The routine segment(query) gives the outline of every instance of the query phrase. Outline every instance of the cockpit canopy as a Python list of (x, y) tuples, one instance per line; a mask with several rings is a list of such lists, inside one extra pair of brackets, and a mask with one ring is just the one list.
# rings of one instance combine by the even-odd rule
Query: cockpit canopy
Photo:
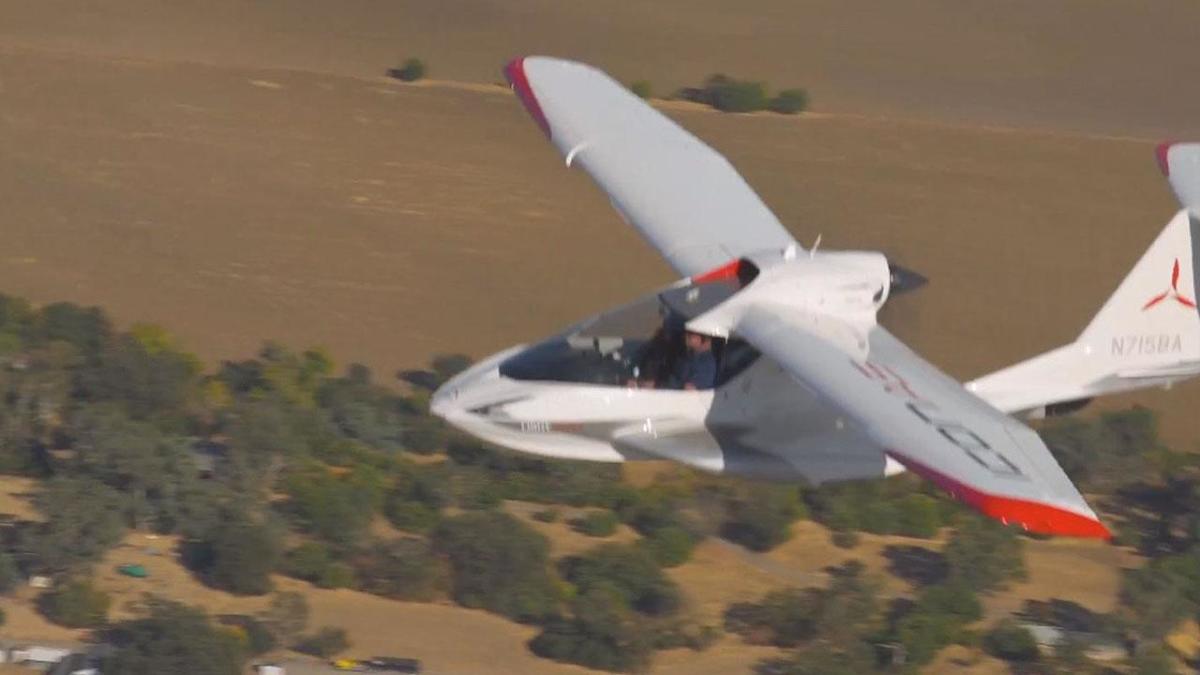
[[(712, 278), (700, 277), (685, 284), (674, 285), (619, 308), (596, 315), (573, 326), (560, 334), (531, 346), (501, 363), (500, 375), (518, 380), (566, 382), (624, 387), (634, 385), (661, 388), (679, 388), (672, 381), (674, 367), (685, 354), (684, 337), (686, 323), (720, 304), (739, 291), (754, 277), (745, 270), (734, 266), (729, 273)], [(712, 348), (718, 364), (718, 385), (750, 364), (757, 356), (753, 349), (735, 338), (728, 341), (713, 339)]]

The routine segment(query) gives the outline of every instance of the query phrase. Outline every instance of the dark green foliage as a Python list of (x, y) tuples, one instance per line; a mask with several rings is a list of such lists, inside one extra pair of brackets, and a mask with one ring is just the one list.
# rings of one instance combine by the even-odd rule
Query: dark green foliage
[(457, 602), (468, 607), (482, 608), (525, 622), (538, 621), (554, 612), (558, 600), (548, 570), (549, 547), (546, 539), (528, 526), (506, 514), (494, 512), (480, 512), (446, 519), (432, 532), (432, 541), (436, 550), (447, 557), (452, 571), (452, 595)]
[(1154, 470), (1153, 460), (1162, 450), (1157, 434), (1157, 426), (1153, 412), (1145, 408), (1137, 407), (1129, 410), (1105, 413), (1097, 420), (1074, 417), (1067, 417), (1051, 420), (1041, 432), (1047, 444), (1068, 475), (1084, 490), (1107, 490), (1149, 478)]
[(633, 546), (613, 544), (605, 544), (594, 549), (581, 556), (563, 560), (563, 576), (583, 594), (595, 587), (603, 587), (606, 593), (617, 593), (625, 605), (643, 614), (658, 616), (668, 615), (678, 610), (682, 601), (678, 588), (662, 571), (655, 560), (643, 549)]
[(413, 532), (426, 532), (436, 525), (440, 517), (440, 510), (450, 502), (452, 495), (448, 478), (449, 473), (443, 466), (418, 466), (408, 463), (396, 464), (394, 486), (385, 499), (384, 512), (393, 525), (400, 529)]
[(802, 89), (785, 89), (774, 97), (769, 96), (767, 87), (765, 83), (732, 78), (722, 74), (714, 74), (707, 79), (701, 88), (686, 88), (677, 93), (680, 98), (707, 105), (725, 112), (750, 112), (769, 109), (782, 114), (795, 114), (807, 108), (809, 95)]
[(1176, 667), (1175, 661), (1164, 647), (1157, 645), (1149, 645), (1137, 651), (1131, 660), (1132, 672), (1136, 675), (1173, 675), (1179, 671)]
[(631, 671), (643, 669), (648, 663), (653, 650), (652, 636), (643, 619), (626, 604), (620, 590), (607, 585), (595, 585), (583, 591), (572, 602), (573, 617), (569, 619), (559, 618), (551, 620), (529, 644), (531, 650), (541, 657), (612, 671)]
[(290, 550), (284, 555), (281, 571), (289, 576), (307, 581), (314, 584), (327, 573), (328, 569), (333, 563), (333, 559), (328, 548), (325, 544), (317, 542), (306, 542), (297, 547)]
[(277, 535), (267, 526), (236, 515), (232, 520), (214, 529), (205, 540), (200, 543), (190, 557), (192, 566), (209, 585), (239, 595), (261, 595), (271, 591), (270, 573), (274, 570), (280, 557), (280, 546)]
[(905, 496), (896, 503), (897, 513), (894, 533), (911, 537), (932, 538), (937, 535), (941, 522), (938, 504), (936, 500), (924, 494), (916, 493)]
[(95, 360), (112, 335), (112, 326), (104, 312), (96, 307), (85, 308), (69, 303), (54, 303), (41, 309), (34, 329), (36, 341), (43, 343), (62, 341), (73, 345), (90, 362)]
[(874, 670), (876, 659), (867, 645), (862, 643), (845, 646), (819, 644), (796, 653), (789, 658), (771, 659), (760, 663), (755, 672), (765, 675), (860, 675)]
[(767, 551), (791, 538), (791, 523), (807, 514), (797, 488), (793, 485), (762, 484), (745, 491), (729, 503), (729, 517), (722, 527), (722, 536), (756, 551)]
[(630, 84), (629, 88), (632, 93), (640, 98), (645, 100), (651, 98), (652, 94), (652, 87), (649, 81), (643, 80), (639, 80)]
[(926, 486), (906, 475), (881, 481), (861, 481), (849, 483), (824, 485), (805, 494), (814, 519), (836, 531), (862, 531), (878, 534), (898, 534), (917, 537), (932, 538), (947, 520), (940, 501), (920, 492)]
[(382, 502), (384, 479), (380, 472), (372, 467), (360, 464), (347, 474), (339, 475), (319, 465), (314, 465), (290, 473), (285, 483), (285, 488), (291, 500), (290, 505), (306, 530), (337, 546), (346, 546), (359, 540)]
[(170, 350), (152, 351), (131, 335), (120, 335), (107, 342), (101, 352), (99, 364), (80, 378), (80, 396), (91, 401), (108, 401), (120, 406), (134, 419), (152, 421), (167, 429), (182, 430), (188, 406), (196, 394), (197, 363), (194, 357)]
[(31, 570), (37, 573), (56, 574), (69, 571), (97, 559), (118, 542), (124, 533), (122, 517), (124, 502), (120, 494), (95, 479), (56, 477), (47, 481), (35, 499), (35, 504), (46, 520), (28, 529), (22, 545), (29, 557)]
[(943, 549), (943, 554), (948, 565), (950, 578), (978, 591), (989, 591), (1004, 587), (1008, 581), (1025, 578), (1024, 553), (1023, 542), (1014, 529), (982, 516), (972, 516), (960, 519), (960, 523)]
[(187, 673), (191, 675), (239, 675), (244, 657), (238, 640), (231, 635), (215, 628), (202, 611), (177, 603), (152, 598), (148, 604), (149, 614), (144, 618), (122, 622), (115, 627), (111, 635), (116, 652), (103, 661), (101, 672), (125, 675), (159, 675), (163, 673)]
[(444, 564), (433, 552), (429, 543), (423, 540), (406, 538), (383, 543), (376, 543), (367, 551), (354, 557), (353, 564), (359, 588), (367, 593), (409, 601), (429, 601), (444, 595), (449, 586), (449, 576)]
[(561, 512), (559, 509), (551, 507), (552, 508), (540, 509), (532, 514), (533, 519), (545, 523), (550, 523), (557, 522), (561, 516)]
[(1145, 638), (1153, 640), (1160, 639), (1169, 633), (1178, 622), (1189, 616), (1195, 616), (1200, 609), (1200, 551), (1155, 559), (1145, 566), (1125, 572), (1120, 593), (1121, 602), (1134, 619), (1137, 633)]
[(721, 74), (716, 74), (709, 77), (701, 89), (685, 89), (681, 94), (683, 98), (708, 105), (725, 112), (751, 112), (765, 109), (769, 100), (765, 84), (760, 82), (737, 80)]
[(71, 628), (95, 628), (101, 626), (106, 622), (111, 600), (107, 594), (93, 587), (90, 581), (80, 580), (72, 580), (38, 597), (38, 608), (52, 622)]
[(330, 627), (323, 627), (314, 634), (301, 638), (295, 646), (296, 651), (323, 658), (329, 658), (349, 648), (350, 644), (346, 631), (342, 628)]
[(279, 645), (275, 636), (262, 621), (254, 617), (246, 615), (222, 615), (217, 619), (221, 625), (234, 627), (240, 630), (246, 636), (246, 649), (249, 655), (256, 656), (269, 652)]
[(417, 58), (408, 58), (400, 67), (389, 69), (388, 74), (392, 77), (405, 82), (414, 82), (424, 78), (426, 74), (426, 67), (423, 61)]
[(806, 91), (802, 89), (787, 89), (781, 91), (769, 101), (768, 108), (774, 112), (784, 114), (796, 114), (805, 110), (808, 106), (808, 96)]
[(982, 607), (975, 593), (969, 588), (961, 584), (928, 586), (911, 606), (894, 617), (889, 641), (903, 645), (908, 662), (916, 664), (928, 663), (943, 647), (963, 639), (966, 625), (982, 617)]
[(613, 535), (616, 531), (619, 521), (616, 515), (612, 511), (604, 510), (590, 512), (571, 521), (571, 526), (576, 532), (594, 537), (607, 537)]
[(0, 627), (4, 626), (6, 622), (6, 615), (3, 609), (4, 608), (0, 608)]
[(328, 413), (331, 422), (344, 437), (358, 441), (378, 450), (394, 451), (404, 446), (404, 428), (416, 411), (410, 402), (382, 388), (371, 384), (369, 371), (361, 366), (343, 378), (329, 379), (317, 390), (316, 399), (319, 406)]
[(725, 612), (725, 630), (742, 636), (747, 643), (788, 647), (795, 647), (819, 639), (824, 643), (852, 650), (868, 635), (874, 632), (878, 618), (878, 609), (875, 597), (878, 591), (875, 581), (863, 577), (861, 565), (852, 562), (834, 570), (829, 588), (785, 589), (771, 592), (760, 601), (739, 603), (730, 606)]
[(983, 644), (986, 651), (995, 657), (1010, 661), (1026, 662), (1036, 660), (1039, 654), (1037, 645), (1032, 634), (1025, 628), (1009, 620), (1005, 620), (989, 631), (984, 635)]
[(8, 594), (17, 588), (21, 581), (21, 574), (12, 555), (5, 551), (0, 551), (0, 595)]
[(638, 545), (649, 553), (660, 566), (668, 568), (675, 567), (684, 563), (689, 560), (699, 540), (697, 536), (680, 526), (670, 525), (655, 530), (643, 538)]
[(260, 617), (263, 624), (275, 637), (280, 644), (289, 645), (306, 629), (309, 616), (309, 607), (304, 596), (296, 592), (281, 592), (273, 595), (267, 609)]

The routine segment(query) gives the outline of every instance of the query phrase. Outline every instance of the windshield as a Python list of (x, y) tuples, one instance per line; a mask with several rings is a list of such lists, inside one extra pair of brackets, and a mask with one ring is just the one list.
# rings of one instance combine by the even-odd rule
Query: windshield
[[(678, 374), (681, 364), (691, 353), (686, 345), (685, 323), (725, 301), (742, 288), (737, 279), (721, 279), (668, 288), (627, 305), (592, 317), (556, 336), (529, 347), (500, 364), (500, 374), (520, 380), (555, 381), (617, 386), (635, 386), (665, 388), (684, 388)], [(726, 350), (726, 340), (713, 339), (708, 342), (718, 381), (699, 388), (709, 388), (732, 375), (717, 366)], [(746, 356), (747, 345), (739, 342), (738, 371), (754, 360)]]

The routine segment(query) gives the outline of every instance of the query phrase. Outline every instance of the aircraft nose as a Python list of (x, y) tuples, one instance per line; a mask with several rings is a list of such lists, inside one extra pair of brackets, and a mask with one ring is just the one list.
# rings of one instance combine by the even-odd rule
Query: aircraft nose
[(448, 382), (437, 389), (431, 399), (430, 404), (430, 411), (433, 415), (447, 420), (454, 412), (461, 410), (461, 408), (457, 403), (460, 394), (459, 389), (453, 382)]

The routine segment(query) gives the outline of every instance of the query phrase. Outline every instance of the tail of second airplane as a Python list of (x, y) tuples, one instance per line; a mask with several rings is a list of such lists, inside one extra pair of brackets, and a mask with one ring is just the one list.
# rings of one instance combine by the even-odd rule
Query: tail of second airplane
[(1158, 148), (1159, 163), (1184, 207), (1177, 213), (1075, 342), (969, 383), (967, 388), (1006, 412), (1027, 411), (1035, 415), (1070, 410), (1095, 396), (1155, 386), (1166, 386), (1200, 374), (1200, 251), (1200, 144), (1166, 144)]

